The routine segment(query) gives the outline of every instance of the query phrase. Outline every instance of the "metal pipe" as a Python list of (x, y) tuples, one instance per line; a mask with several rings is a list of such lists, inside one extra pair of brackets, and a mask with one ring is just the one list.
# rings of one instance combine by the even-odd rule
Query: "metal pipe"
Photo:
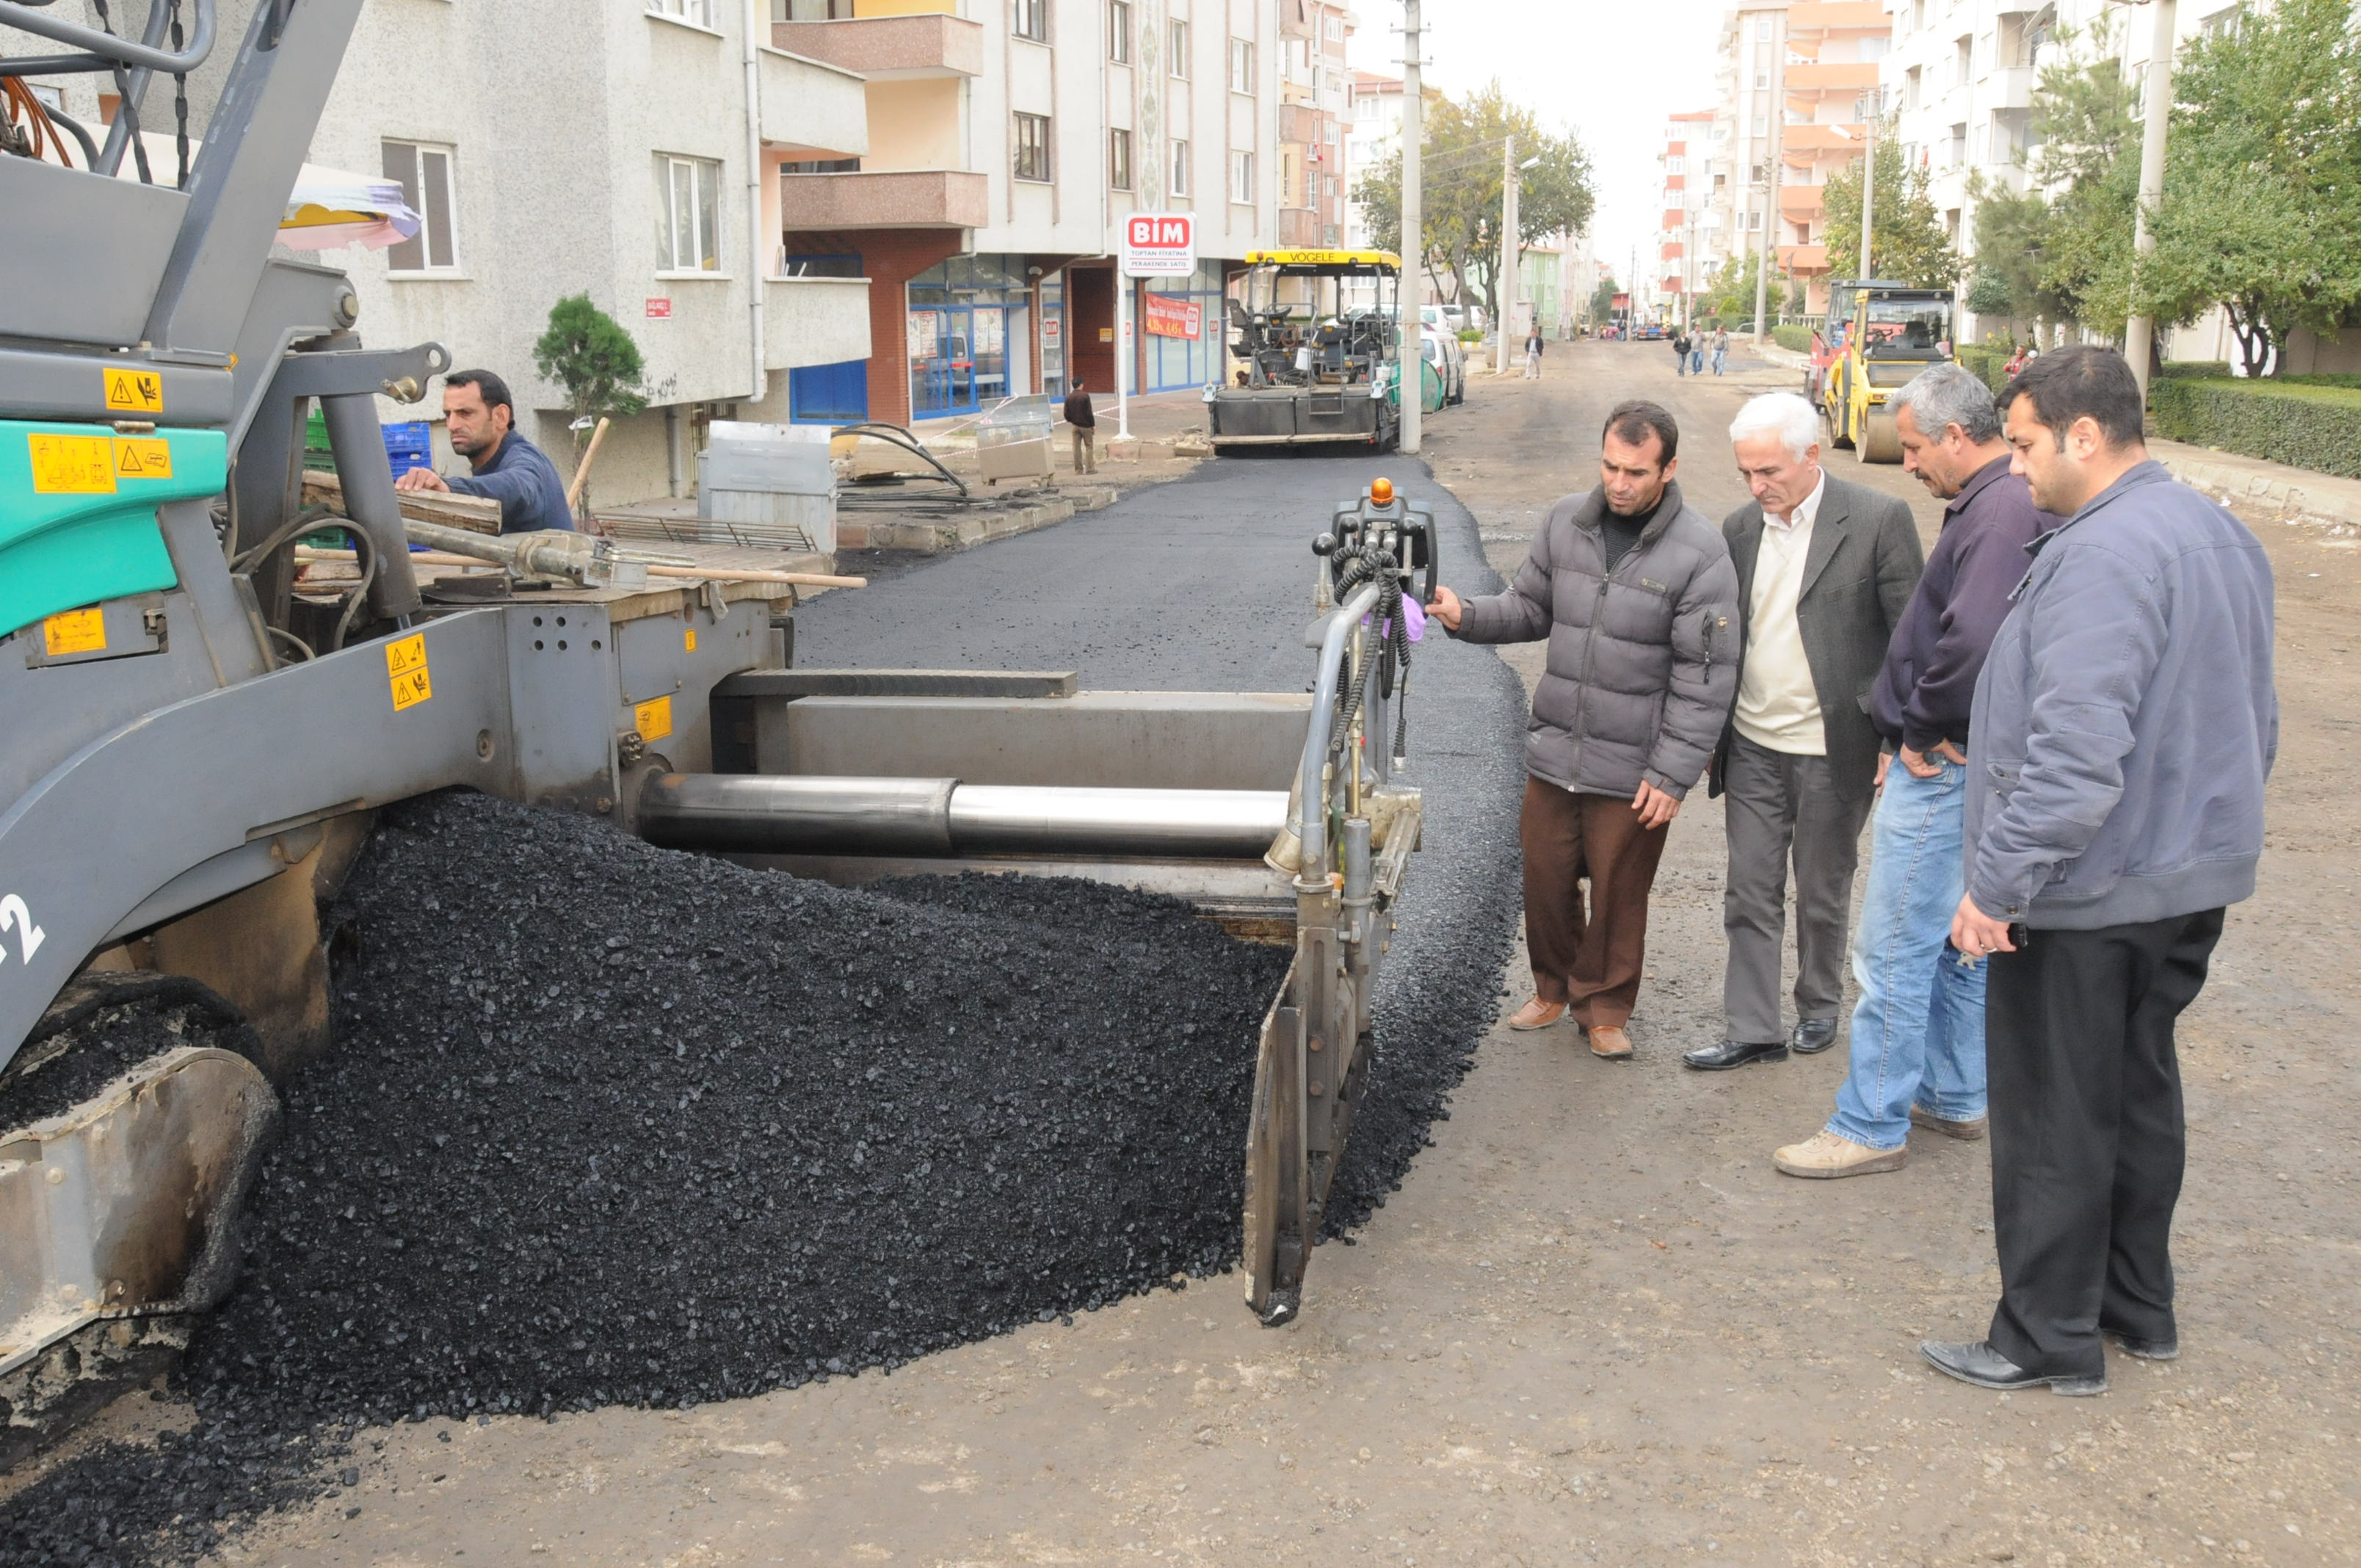
[(751, 852), (860, 851), (941, 857), (952, 854), (949, 806), (956, 780), (664, 773), (650, 778), (638, 803), (637, 830), (653, 844), (680, 849), (727, 849)]
[(643, 788), (638, 806), (638, 830), (651, 841), (665, 847), (776, 853), (892, 854), (931, 857), (1032, 853), (1236, 859), (1259, 858), (1284, 828), (1289, 798), (1281, 792), (971, 785), (948, 779), (690, 774), (655, 775)]
[(1247, 859), (1261, 857), (1285, 828), (1289, 796), (1283, 792), (1229, 790), (961, 785), (950, 795), (950, 838), (961, 854), (989, 854), (1055, 850), (1076, 853)]
[(177, 54), (53, 16), (47, 16), (14, 0), (0, 0), (0, 26), (9, 26), (83, 50), (116, 65), (139, 67), (168, 74), (187, 74), (202, 65), (211, 50), (215, 33), (215, 10), (213, 0), (197, 0), (193, 35), (183, 50)]
[[(1376, 607), (1379, 586), (1375, 582), (1365, 585), (1342, 607), (1328, 617), (1322, 630), (1310, 723), (1298, 774), (1301, 806), (1298, 832), (1301, 846), (1298, 881), (1325, 882), (1327, 861), (1325, 774), (1329, 740), (1348, 637)], [(1356, 768), (1358, 759), (1347, 759)]]

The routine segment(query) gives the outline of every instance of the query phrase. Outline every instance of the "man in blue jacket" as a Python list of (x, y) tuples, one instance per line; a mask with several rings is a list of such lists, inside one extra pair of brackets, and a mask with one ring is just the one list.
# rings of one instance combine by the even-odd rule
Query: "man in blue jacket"
[(495, 499), (500, 504), (501, 534), (575, 528), (564, 485), (549, 457), (513, 427), (515, 413), (510, 391), (502, 378), (489, 370), (457, 370), (445, 375), (444, 399), (448, 439), (455, 454), (469, 460), (472, 474), (446, 481), (431, 468), (414, 467), (396, 479), (396, 489), (445, 491)]
[(2103, 1335), (2135, 1356), (2166, 1361), (2179, 1354), (2169, 1238), (2186, 1148), (2173, 1025), (2202, 987), (2228, 905), (2251, 895), (2263, 841), (2265, 786), (2278, 744), (2272, 575), (2262, 546), (2226, 510), (2175, 481), (2146, 454), (2140, 391), (2120, 355), (2078, 345), (2037, 359), (2006, 389), (2004, 433), (2037, 506), (2069, 520), (2037, 541), (2015, 607), (1997, 632), (1976, 691), (1970, 735), (1967, 885), (1953, 923), (1952, 943), (1968, 957), (1989, 957), (1987, 1026), (1995, 1238), (2003, 1288), (1985, 1342), (1922, 1343), (1938, 1369), (1977, 1386), (2095, 1395), (2106, 1388)]

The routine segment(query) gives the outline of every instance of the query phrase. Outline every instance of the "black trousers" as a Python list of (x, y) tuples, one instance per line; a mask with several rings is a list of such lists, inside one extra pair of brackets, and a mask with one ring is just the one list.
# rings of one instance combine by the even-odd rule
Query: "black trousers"
[(2176, 1339), (2169, 1234), (2183, 1176), (2186, 1132), (2175, 1041), (2175, 1020), (2201, 991), (2224, 915), (2219, 910), (2092, 930), (2035, 929), (2020, 950), (1990, 958), (1986, 1018), (1994, 1226), (2003, 1291), (1988, 1336), (1994, 1348), (2024, 1369), (2048, 1375), (2097, 1376), (2103, 1372), (2103, 1332), (2146, 1339)]

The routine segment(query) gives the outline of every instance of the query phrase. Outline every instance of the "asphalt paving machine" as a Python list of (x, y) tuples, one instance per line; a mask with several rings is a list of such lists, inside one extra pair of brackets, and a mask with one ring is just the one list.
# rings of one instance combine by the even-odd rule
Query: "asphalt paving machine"
[[(1241, 365), (1237, 385), (1206, 389), (1211, 443), (1218, 451), (1257, 445), (1321, 445), (1343, 443), (1390, 450), (1399, 436), (1400, 258), (1379, 251), (1286, 250), (1249, 254), (1243, 297), (1225, 301), (1232, 351)], [(1347, 298), (1364, 288), (1366, 299)]]
[[(0, 1105), (64, 1061), (61, 1024), (162, 975), (205, 986), (251, 1026), (250, 1050), (192, 1045), (144, 1059), (60, 1109), (0, 1127), (0, 1451), (33, 1440), (157, 1366), (231, 1284), (237, 1219), (287, 1076), (333, 1047), (319, 905), (364, 843), (376, 807), (453, 786), (591, 816), (657, 842), (840, 880), (967, 868), (1099, 877), (1176, 893), (1245, 935), (1292, 945), (1297, 958), (1263, 1027), (1247, 1167), (1246, 1294), (1266, 1321), (1293, 1315), (1326, 1192), (1368, 1069), (1371, 1001), (1420, 822), (1420, 796), (1400, 778), (1410, 652), (1402, 597), (1434, 581), (1433, 521), (1382, 483), (1338, 510), (1322, 538), (1309, 690), (1277, 694), (1083, 693), (1068, 672), (809, 670), (794, 664), (795, 588), (717, 566), (700, 576), (579, 534), (464, 536), (403, 517), (374, 399), (415, 399), (451, 359), (443, 345), (365, 346), (343, 273), (270, 254), (291, 186), (363, 0), (261, 0), (183, 181), (132, 176), (121, 141), (58, 135), (48, 154), (0, 152)], [(189, 0), (186, 43), (164, 45), (161, 0), (141, 42), (0, 0), (0, 42), (29, 30), (56, 52), (0, 58), (0, 76), (116, 72), (135, 110), (152, 80), (197, 71), (214, 42), (214, 0)], [(317, 402), (343, 478), (340, 511), (302, 506), (302, 428)], [(339, 532), (358, 570), (324, 587), (298, 576), (299, 540)], [(424, 538), (481, 570), (412, 554)]]

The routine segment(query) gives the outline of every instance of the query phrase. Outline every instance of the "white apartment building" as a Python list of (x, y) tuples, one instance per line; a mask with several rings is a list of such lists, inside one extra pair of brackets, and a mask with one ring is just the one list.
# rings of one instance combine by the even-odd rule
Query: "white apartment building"
[[(1971, 175), (1992, 189), (2026, 190), (2036, 143), (2029, 123), (2033, 95), (2041, 69), (2055, 60), (2056, 38), (2062, 27), (2090, 40), (2106, 27), (2112, 49), (2128, 72), (2144, 75), (2149, 54), (2150, 14), (2147, 7), (2107, 5), (2102, 0), (1888, 0), (1894, 44), (1880, 64), (1888, 111), (1896, 112), (1905, 165), (1927, 170), (1933, 203), (1963, 258), (1972, 259), (1975, 223)], [(2240, 0), (2183, 0), (2177, 12), (2178, 38), (2182, 41), (2220, 26), (2240, 10)], [(2219, 325), (2204, 323), (2178, 335), (2168, 353), (2227, 358), (2212, 342)], [(1961, 341), (1974, 341), (1983, 331), (1974, 317), (1962, 313)]]
[[(313, 163), (401, 179), (426, 224), (417, 239), (388, 250), (329, 252), (360, 294), (360, 331), (374, 344), (442, 340), (462, 365), (498, 371), (518, 397), (521, 428), (566, 469), (572, 459), (561, 390), (534, 373), (532, 352), (556, 299), (583, 292), (631, 332), (646, 359), (650, 411), (612, 429), (598, 456), (598, 490), (610, 503), (688, 491), (705, 422), (715, 417), (828, 423), (871, 418), (906, 424), (972, 414), (1011, 393), (1115, 389), (1117, 225), (1135, 210), (1193, 213), (1201, 263), (1194, 276), (1131, 283), (1133, 389), (1195, 388), (1224, 377), (1222, 291), (1247, 253), (1280, 243), (1283, 128), (1295, 130), (1293, 225), (1343, 225), (1341, 117), (1347, 104), (1344, 6), (1320, 0), (371, 0), (363, 13), (309, 153)], [(258, 0), (222, 0), (220, 62), (233, 53)], [(99, 124), (98, 77), (60, 78), (70, 113)], [(1290, 126), (1281, 126), (1282, 44), (1292, 44)], [(432, 401), (381, 407), (389, 422), (432, 417)]]
[[(1400, 148), (1404, 120), (1405, 85), (1400, 77), (1363, 71), (1353, 71), (1346, 132), (1346, 166), (1354, 181)], [(1346, 183), (1345, 247), (1364, 250), (1374, 244), (1361, 203), (1350, 199), (1351, 184)]]
[(1708, 150), (1716, 112), (1708, 109), (1675, 114), (1666, 120), (1660, 157), (1661, 209), (1657, 269), (1651, 298), (1655, 313), (1664, 320), (1686, 322), (1687, 300), (1710, 281), (1719, 231), (1707, 221), (1718, 215), (1709, 200), (1712, 189), (1708, 170), (1715, 160)]

